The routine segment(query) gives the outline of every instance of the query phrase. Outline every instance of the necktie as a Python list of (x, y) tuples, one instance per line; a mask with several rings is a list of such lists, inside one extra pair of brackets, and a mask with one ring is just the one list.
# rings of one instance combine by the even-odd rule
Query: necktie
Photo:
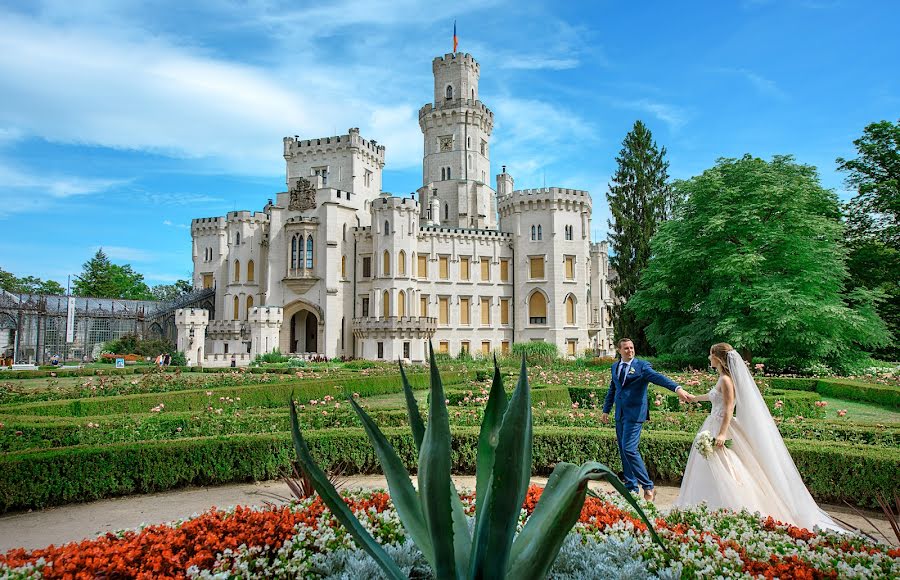
[(620, 380), (620, 384), (621, 386), (624, 382), (626, 374), (626, 370), (628, 366), (625, 362), (620, 362), (619, 376)]

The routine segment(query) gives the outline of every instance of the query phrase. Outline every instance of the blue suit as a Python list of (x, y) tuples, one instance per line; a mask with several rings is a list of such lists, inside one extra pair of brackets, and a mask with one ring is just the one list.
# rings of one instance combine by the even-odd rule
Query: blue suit
[(612, 377), (603, 407), (603, 412), (608, 414), (615, 403), (615, 422), (618, 446), (623, 467), (624, 483), (629, 490), (636, 492), (639, 485), (646, 490), (654, 487), (638, 449), (638, 445), (643, 422), (649, 419), (649, 407), (647, 395), (649, 382), (667, 388), (674, 392), (679, 387), (675, 382), (654, 370), (649, 362), (634, 358), (624, 380), (620, 385), (619, 380), (620, 360), (612, 365)]

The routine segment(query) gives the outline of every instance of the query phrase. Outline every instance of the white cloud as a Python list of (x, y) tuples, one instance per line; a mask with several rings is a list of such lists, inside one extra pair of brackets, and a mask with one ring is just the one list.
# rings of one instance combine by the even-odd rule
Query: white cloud
[(128, 182), (123, 180), (87, 178), (57, 174), (39, 175), (26, 172), (0, 163), (0, 219), (18, 213), (43, 209), (63, 199), (78, 196), (84, 196), (102, 193)]
[(669, 126), (670, 130), (677, 131), (688, 122), (689, 114), (684, 108), (674, 105), (643, 98), (630, 101), (622, 101), (615, 103), (620, 107), (644, 112), (652, 115)]
[(788, 94), (781, 90), (775, 82), (751, 70), (744, 68), (718, 68), (713, 72), (735, 75), (742, 77), (756, 89), (758, 93), (779, 99), (788, 99)]
[(173, 223), (172, 221), (168, 220), (163, 220), (163, 225), (180, 229), (190, 229), (190, 225), (186, 224), (178, 223)]
[(112, 260), (121, 260), (131, 262), (153, 262), (160, 256), (155, 252), (131, 247), (104, 245), (102, 246), (96, 246), (92, 248), (92, 253), (102, 248), (105, 254)]

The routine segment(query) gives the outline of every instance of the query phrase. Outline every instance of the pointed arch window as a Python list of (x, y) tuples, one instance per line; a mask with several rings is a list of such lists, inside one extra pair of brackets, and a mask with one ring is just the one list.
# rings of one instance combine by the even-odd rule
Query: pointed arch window
[(294, 235), (291, 241), (290, 269), (296, 269), (298, 266), (297, 259), (298, 261), (298, 236)]
[(233, 282), (236, 282), (234, 283), (240, 282), (240, 263), (239, 259), (234, 261)]
[(312, 235), (308, 235), (306, 242), (306, 269), (313, 269), (313, 251), (314, 247)]
[(406, 276), (406, 255), (404, 250), (400, 250), (398, 257), (398, 276)]
[(391, 317), (390, 306), (390, 296), (389, 291), (383, 291), (383, 317)]
[(531, 228), (531, 240), (534, 241), (536, 240), (536, 226), (532, 225)]
[(537, 238), (538, 240), (542, 240), (542, 226), (540, 225), (538, 225), (537, 230)]
[(240, 245), (241, 241), (241, 236), (240, 232), (237, 232), (236, 235), (236, 245)]
[(248, 261), (247, 268), (247, 282), (255, 282), (255, 265), (252, 259)]
[(566, 297), (565, 302), (566, 324), (569, 325), (575, 325), (575, 304), (573, 296), (571, 294)]
[(233, 299), (233, 320), (239, 320), (240, 301), (238, 296), (234, 296)]
[(341, 259), (341, 276), (342, 278), (346, 278), (346, 256), (342, 256)]
[(254, 299), (252, 295), (247, 297), (246, 302), (246, 306), (245, 319), (248, 319), (249, 317), (250, 312), (254, 305)]
[(442, 167), (441, 170), (441, 180), (446, 180), (446, 169)]
[(402, 317), (406, 315), (406, 297), (405, 293), (401, 290), (398, 294), (398, 303), (397, 316)]
[(389, 236), (390, 234), (390, 226), (389, 221), (386, 220), (384, 223), (384, 231), (383, 235), (385, 236)]
[(391, 270), (391, 263), (390, 254), (386, 249), (383, 254), (383, 261), (382, 276), (390, 276)]
[(445, 221), (449, 219), (449, 204), (445, 204), (444, 211), (444, 219)]
[(453, 97), (453, 89), (452, 85), (448, 85), (446, 88), (446, 99), (450, 101)]
[(540, 291), (535, 291), (529, 299), (529, 322), (532, 324), (546, 324), (547, 320), (547, 304), (546, 299)]

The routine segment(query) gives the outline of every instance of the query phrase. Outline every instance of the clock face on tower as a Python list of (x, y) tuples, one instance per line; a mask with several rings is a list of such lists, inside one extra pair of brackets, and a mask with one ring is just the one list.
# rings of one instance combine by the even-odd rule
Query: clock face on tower
[(443, 152), (452, 150), (453, 136), (439, 136), (440, 146), (440, 151)]

